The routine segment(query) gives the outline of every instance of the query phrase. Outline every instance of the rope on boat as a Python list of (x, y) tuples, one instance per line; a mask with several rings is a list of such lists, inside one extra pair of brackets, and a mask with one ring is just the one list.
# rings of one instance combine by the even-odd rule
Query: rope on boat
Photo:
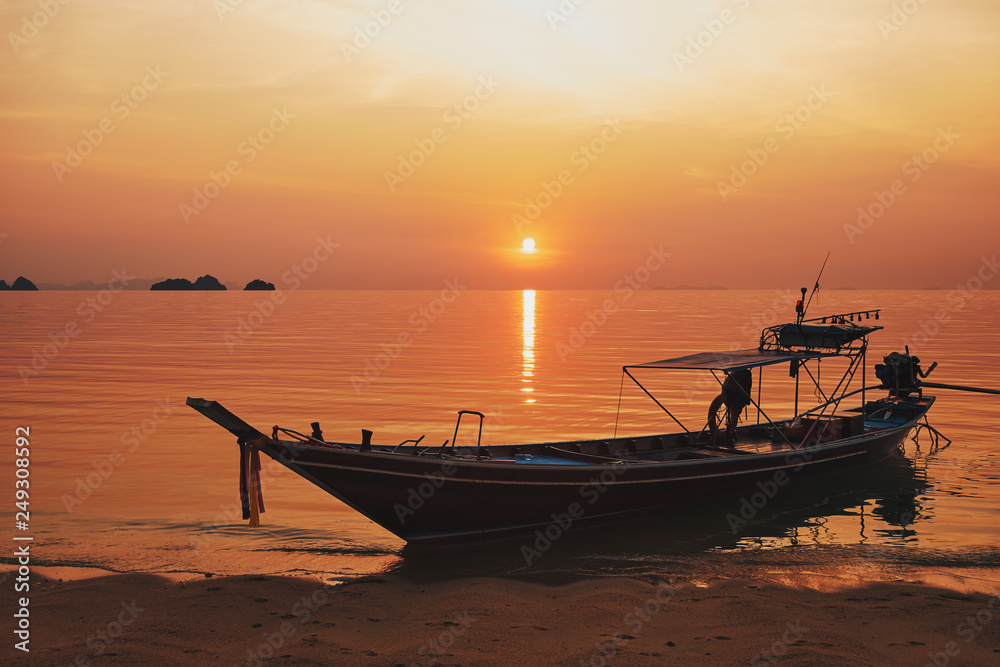
[(344, 448), (340, 445), (323, 441), (313, 437), (305, 435), (296, 431), (274, 425), (271, 440), (277, 440), (279, 432), (283, 433), (292, 437), (300, 442), (314, 444), (339, 449)]

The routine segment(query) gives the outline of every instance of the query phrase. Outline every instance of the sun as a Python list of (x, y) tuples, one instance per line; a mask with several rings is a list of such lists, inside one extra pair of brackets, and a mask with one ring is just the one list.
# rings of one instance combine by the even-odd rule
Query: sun
[(523, 251), (528, 252), (535, 252), (535, 241), (531, 238), (525, 238), (522, 243), (522, 247)]

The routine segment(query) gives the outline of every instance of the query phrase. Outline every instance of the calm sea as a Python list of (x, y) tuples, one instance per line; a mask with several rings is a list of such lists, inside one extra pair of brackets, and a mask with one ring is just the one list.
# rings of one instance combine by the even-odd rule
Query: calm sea
[[(660, 576), (682, 573), (698, 576), (750, 566), (780, 569), (790, 563), (840, 564), (861, 571), (942, 565), (990, 566), (1000, 562), (1000, 458), (996, 434), (1000, 418), (1000, 397), (940, 391), (929, 421), (953, 443), (937, 450), (926, 432), (899, 457), (871, 470), (836, 478), (803, 491), (783, 490), (744, 526), (732, 527), (737, 500), (610, 526), (575, 527), (528, 565), (521, 555), (528, 538), (443, 550), (410, 547), (292, 473), (267, 460), (262, 527), (251, 530), (238, 516), (238, 451), (233, 437), (183, 404), (187, 396), (215, 399), (265, 432), (275, 424), (305, 432), (319, 420), (327, 439), (358, 441), (362, 427), (374, 430), (376, 443), (395, 443), (425, 435), (425, 443), (438, 445), (451, 437), (458, 408), (487, 413), (486, 443), (519, 442), (677, 429), (621, 372), (621, 366), (702, 351), (756, 347), (760, 328), (792, 318), (795, 293), (784, 291), (497, 292), (336, 291), (189, 293), (133, 292), (100, 295), (82, 292), (3, 293), (0, 345), (5, 380), (0, 387), (5, 448), (2, 479), (13, 497), (15, 426), (31, 427), (30, 526), (36, 564), (90, 566), (119, 571), (310, 574), (333, 578), (390, 570), (421, 576), (525, 573)], [(867, 372), (885, 354), (909, 344), (940, 382), (1000, 388), (1000, 293), (984, 291), (959, 300), (945, 291), (882, 292), (824, 291), (812, 303), (810, 315), (880, 307), (883, 330), (873, 334)], [(701, 421), (718, 385), (692, 374), (654, 374), (641, 377), (685, 423)], [(764, 374), (764, 404), (780, 415), (791, 407), (786, 367)], [(839, 379), (836, 362), (825, 363), (820, 376), (826, 391)], [(14, 507), (7, 502), (4, 521), (14, 526)], [(802, 406), (818, 400), (805, 390)]]

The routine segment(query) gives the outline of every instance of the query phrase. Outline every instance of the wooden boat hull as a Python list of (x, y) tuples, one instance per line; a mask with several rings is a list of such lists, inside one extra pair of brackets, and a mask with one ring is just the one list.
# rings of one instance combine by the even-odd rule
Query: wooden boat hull
[(563, 530), (575, 522), (699, 503), (721, 498), (745, 496), (755, 507), (785, 489), (821, 477), (874, 464), (894, 454), (926, 408), (905, 424), (800, 449), (708, 459), (571, 465), (535, 465), (518, 462), (460, 460), (449, 456), (405, 456), (384, 451), (361, 452), (357, 447), (336, 448), (261, 437), (254, 446), (404, 540), (415, 541), (470, 537), (481, 534), (531, 529), (556, 524)]

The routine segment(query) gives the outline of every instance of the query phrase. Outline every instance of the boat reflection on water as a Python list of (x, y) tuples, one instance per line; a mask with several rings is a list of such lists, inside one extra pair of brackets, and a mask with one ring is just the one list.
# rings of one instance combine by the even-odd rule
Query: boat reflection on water
[(414, 579), (443, 580), (473, 576), (508, 576), (563, 581), (595, 576), (628, 576), (652, 579), (677, 576), (699, 576), (713, 571), (760, 562), (829, 564), (831, 558), (859, 559), (859, 554), (876, 550), (881, 558), (918, 539), (920, 521), (926, 516), (921, 500), (929, 486), (922, 464), (898, 454), (872, 467), (837, 475), (805, 487), (778, 489), (772, 498), (734, 499), (669, 510), (669, 514), (612, 520), (556, 522), (533, 532), (468, 544), (440, 545), (407, 544), (402, 550), (402, 558), (387, 571)]

